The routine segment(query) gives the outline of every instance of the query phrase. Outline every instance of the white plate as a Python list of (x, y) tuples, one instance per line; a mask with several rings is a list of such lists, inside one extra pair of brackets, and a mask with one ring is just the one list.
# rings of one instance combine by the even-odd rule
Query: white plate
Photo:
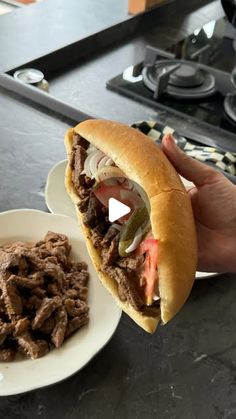
[[(65, 169), (67, 164), (67, 160), (63, 160), (55, 165), (50, 171), (48, 175), (47, 180), (45, 191), (45, 198), (48, 209), (53, 213), (69, 215), (76, 218), (74, 206), (67, 193), (64, 184), (65, 173)], [(196, 279), (205, 278), (218, 275), (217, 273), (196, 272)], [(182, 180), (186, 188), (188, 187), (194, 186), (192, 182), (190, 182), (185, 179), (181, 177)]]
[(67, 159), (59, 162), (49, 171), (46, 184), (45, 191), (45, 198), (47, 206), (50, 212), (57, 214), (67, 215), (72, 217), (76, 219), (76, 214), (74, 206), (71, 200), (66, 191), (65, 186), (65, 171), (67, 163)]
[(88, 301), (90, 309), (90, 319), (89, 324), (76, 333), (64, 343), (60, 349), (54, 349), (45, 356), (35, 360), (27, 359), (19, 360), (8, 363), (0, 363), (0, 395), (4, 396), (16, 394), (53, 384), (68, 377), (85, 366), (98, 351), (102, 349), (112, 336), (120, 320), (121, 311), (113, 299), (101, 284), (93, 267), (77, 222), (72, 218), (60, 215), (49, 214), (41, 211), (24, 209), (22, 210), (16, 210), (0, 213), (0, 244), (6, 244), (17, 240), (28, 241), (40, 240), (49, 230), (67, 235), (72, 246), (72, 256), (74, 260), (81, 260), (87, 262), (90, 275), (89, 288), (89, 297)]

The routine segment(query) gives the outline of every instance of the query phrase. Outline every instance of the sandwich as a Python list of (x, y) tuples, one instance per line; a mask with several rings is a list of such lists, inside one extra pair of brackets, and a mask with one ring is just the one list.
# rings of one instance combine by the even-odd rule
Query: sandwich
[[(197, 260), (197, 250), (195, 226), (190, 199), (177, 173), (157, 144), (148, 137), (135, 129), (117, 122), (91, 119), (81, 123), (66, 132), (65, 143), (68, 159), (65, 177), (66, 189), (74, 204), (91, 259), (102, 283), (123, 310), (141, 327), (149, 333), (154, 333), (159, 322), (165, 324), (177, 313), (187, 300), (194, 282)], [(130, 212), (113, 222), (109, 216), (109, 201), (111, 197), (130, 207)]]

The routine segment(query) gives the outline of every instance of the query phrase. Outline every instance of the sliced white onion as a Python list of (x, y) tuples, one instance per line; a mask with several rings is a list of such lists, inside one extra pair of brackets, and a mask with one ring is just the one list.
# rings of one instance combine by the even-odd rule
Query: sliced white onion
[(127, 179), (128, 183), (128, 189), (133, 190), (135, 190), (135, 186), (133, 182), (129, 179)]
[(104, 153), (100, 151), (95, 152), (89, 161), (89, 165), (90, 171), (92, 175), (97, 171), (100, 160), (104, 157)]
[(156, 301), (160, 300), (160, 297), (156, 295), (154, 295), (153, 298), (154, 301)]
[(122, 177), (124, 176), (124, 174), (118, 167), (110, 166), (105, 166), (103, 167), (95, 173), (94, 174), (94, 178), (98, 181), (102, 181), (106, 179)]
[(109, 158), (106, 156), (104, 156), (100, 161), (98, 165), (98, 170), (99, 170), (103, 167), (104, 167), (106, 163)]
[(105, 166), (110, 166), (114, 165), (114, 163), (112, 159), (110, 158), (108, 158), (107, 163), (106, 161)]
[(131, 244), (125, 251), (127, 253), (133, 252), (137, 248), (140, 243), (142, 239), (142, 231), (141, 227), (139, 227), (135, 234), (135, 236), (132, 243)]
[(97, 148), (91, 144), (90, 143), (88, 150), (87, 148), (87, 153), (90, 154), (95, 151), (97, 151)]
[[(98, 163), (104, 155), (101, 151), (97, 150), (95, 150), (88, 154), (88, 155), (85, 160), (84, 165), (84, 169), (82, 172), (82, 174), (84, 174), (89, 177), (92, 177), (94, 172), (96, 172)], [(93, 170), (94, 168), (95, 166), (95, 170)]]
[(83, 169), (82, 174), (84, 174), (89, 177), (92, 177), (92, 175), (90, 171), (90, 161), (93, 156), (97, 154), (97, 150), (95, 151), (91, 152), (93, 153), (88, 154), (87, 158), (85, 159), (84, 166), (84, 171)]

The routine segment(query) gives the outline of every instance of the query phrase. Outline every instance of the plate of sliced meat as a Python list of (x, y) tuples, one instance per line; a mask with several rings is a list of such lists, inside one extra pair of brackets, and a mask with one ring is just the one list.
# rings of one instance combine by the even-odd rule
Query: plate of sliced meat
[(78, 225), (74, 219), (67, 216), (51, 214), (35, 210), (24, 209), (8, 211), (0, 213), (0, 395), (4, 396), (22, 393), (58, 382), (70, 376), (86, 365), (91, 359), (109, 340), (115, 331), (121, 317), (121, 310), (101, 284), (93, 267)]

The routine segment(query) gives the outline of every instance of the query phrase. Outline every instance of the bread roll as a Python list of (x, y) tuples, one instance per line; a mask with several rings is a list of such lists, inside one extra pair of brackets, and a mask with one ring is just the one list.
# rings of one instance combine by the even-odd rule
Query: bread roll
[(67, 191), (75, 205), (77, 213), (85, 238), (91, 259), (102, 283), (115, 299), (120, 306), (137, 324), (150, 333), (154, 332), (160, 320), (164, 323), (168, 322), (179, 310), (184, 304), (190, 293), (194, 281), (197, 261), (197, 250), (195, 226), (190, 199), (177, 173), (159, 147), (148, 137), (135, 129), (119, 123), (105, 120), (88, 120), (79, 124), (73, 129), (68, 130), (65, 137), (65, 144), (69, 160), (72, 149), (73, 131), (77, 133), (103, 152), (112, 159), (128, 178), (139, 184), (145, 191), (149, 199), (151, 212), (150, 214), (153, 237), (158, 240), (158, 266), (160, 305), (160, 314), (154, 317), (149, 317), (136, 310), (128, 303), (120, 300), (116, 281), (100, 271), (101, 261), (99, 250), (95, 249), (90, 238), (89, 229), (83, 224), (81, 215), (77, 207), (80, 200), (72, 181), (72, 169), (68, 163), (65, 182)]

